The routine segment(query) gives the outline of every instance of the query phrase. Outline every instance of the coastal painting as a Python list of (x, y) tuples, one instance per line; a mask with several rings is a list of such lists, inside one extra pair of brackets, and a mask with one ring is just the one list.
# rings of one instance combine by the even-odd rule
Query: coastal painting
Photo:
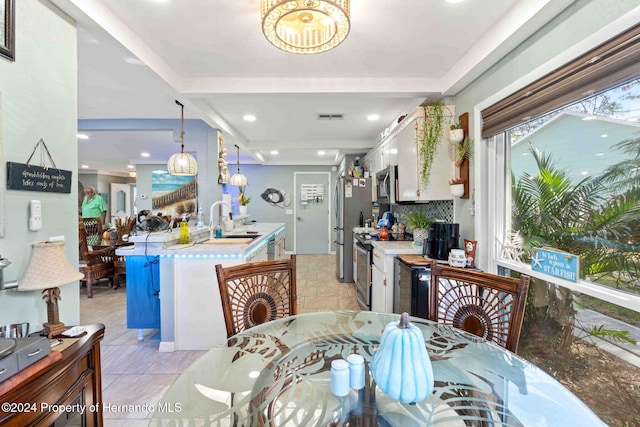
[(169, 174), (167, 171), (152, 171), (152, 214), (175, 218), (191, 217), (195, 215), (197, 208), (197, 181), (195, 176), (177, 176)]

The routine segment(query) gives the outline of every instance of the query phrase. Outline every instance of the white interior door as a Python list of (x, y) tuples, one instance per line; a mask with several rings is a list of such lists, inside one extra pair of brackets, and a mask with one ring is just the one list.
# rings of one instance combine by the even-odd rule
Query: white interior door
[(114, 223), (116, 218), (123, 216), (130, 217), (132, 216), (131, 195), (131, 187), (129, 184), (111, 183), (110, 186), (110, 202), (111, 222)]
[(330, 172), (294, 172), (295, 206), (294, 213), (296, 219), (294, 223), (295, 247), (295, 254), (325, 254), (330, 253), (330, 221), (331, 203)]

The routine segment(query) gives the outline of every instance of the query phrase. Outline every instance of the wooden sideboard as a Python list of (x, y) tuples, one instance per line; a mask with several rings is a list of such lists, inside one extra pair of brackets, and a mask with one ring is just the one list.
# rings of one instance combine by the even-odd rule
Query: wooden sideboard
[[(91, 426), (103, 426), (101, 373), (100, 356), (100, 342), (104, 336), (104, 324), (85, 325), (86, 333), (60, 352), (54, 346), (51, 354), (6, 380), (0, 384), (0, 426), (64, 426), (68, 424)], [(78, 419), (85, 419), (79, 424)]]

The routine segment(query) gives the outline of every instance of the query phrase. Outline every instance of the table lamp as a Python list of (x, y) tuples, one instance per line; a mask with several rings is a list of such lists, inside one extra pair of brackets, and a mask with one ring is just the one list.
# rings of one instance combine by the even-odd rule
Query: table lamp
[(32, 252), (30, 261), (24, 276), (18, 283), (17, 291), (24, 291), (43, 290), (44, 298), (47, 304), (47, 323), (44, 323), (44, 334), (50, 338), (61, 334), (65, 329), (65, 325), (59, 321), (58, 300), (61, 300), (59, 286), (71, 283), (80, 280), (84, 275), (72, 266), (66, 257), (63, 241), (44, 241), (32, 243)]

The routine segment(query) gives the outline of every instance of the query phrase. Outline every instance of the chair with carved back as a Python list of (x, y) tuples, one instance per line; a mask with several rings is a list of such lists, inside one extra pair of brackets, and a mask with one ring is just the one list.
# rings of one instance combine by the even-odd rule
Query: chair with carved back
[(216, 265), (216, 272), (228, 338), (251, 327), (276, 319), (297, 314), (296, 267), (296, 255), (291, 255), (290, 259), (255, 262), (227, 267)]
[(515, 353), (517, 349), (524, 315), (527, 292), (529, 284), (529, 277), (525, 275), (515, 278), (486, 273), (475, 270), (439, 265), (434, 261), (431, 265), (431, 278), (429, 318), (434, 321), (461, 329), (491, 341)]
[(110, 285), (115, 289), (119, 280), (118, 274), (115, 267), (116, 263), (115, 247), (105, 247), (98, 245), (92, 245), (90, 251), (87, 242), (88, 238), (83, 221), (79, 221), (79, 248), (84, 264), (80, 266), (80, 271), (86, 276), (80, 281), (86, 283), (88, 299), (93, 297), (93, 286), (94, 282), (100, 279), (105, 278), (109, 279)]
[(102, 220), (99, 216), (95, 218), (82, 218), (79, 220), (83, 223), (86, 234), (86, 238), (87, 244), (90, 247), (101, 244), (103, 237)]

